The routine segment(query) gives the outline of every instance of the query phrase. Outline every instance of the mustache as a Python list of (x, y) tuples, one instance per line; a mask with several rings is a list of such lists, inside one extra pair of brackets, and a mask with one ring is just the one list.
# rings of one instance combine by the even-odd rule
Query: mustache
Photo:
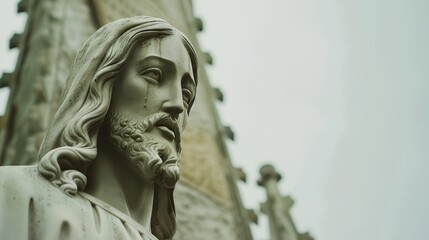
[[(142, 142), (144, 138), (142, 134), (152, 131), (156, 127), (163, 126), (167, 128), (173, 132), (175, 136), (174, 140), (176, 149), (179, 154), (182, 150), (181, 145), (181, 132), (177, 120), (173, 119), (170, 114), (162, 112), (149, 115), (149, 116), (138, 119), (122, 115), (117, 112), (108, 112), (108, 118), (111, 121), (117, 121), (122, 128), (128, 126), (133, 128), (127, 128), (121, 133), (122, 137), (127, 138), (132, 138), (136, 142)], [(119, 129), (111, 129), (116, 133)], [(114, 128), (119, 128), (119, 126), (114, 126)]]

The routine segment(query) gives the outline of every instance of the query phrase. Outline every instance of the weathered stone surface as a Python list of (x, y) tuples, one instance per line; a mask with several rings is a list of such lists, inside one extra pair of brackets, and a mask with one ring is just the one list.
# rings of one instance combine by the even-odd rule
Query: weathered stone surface
[(38, 173), (36, 166), (2, 166), (0, 172), (0, 240), (23, 240), (27, 239), (40, 240), (59, 240), (68, 239), (91, 240), (97, 239), (110, 240), (124, 239), (147, 240), (157, 240), (150, 232), (136, 228), (132, 219), (87, 194), (82, 193), (74, 197), (67, 196), (59, 188), (55, 188)]
[[(236, 235), (240, 232), (235, 229), (234, 221), (230, 213), (232, 209), (219, 204), (207, 197), (202, 195), (192, 187), (187, 186), (187, 184), (177, 184), (175, 192), (175, 198), (181, 200), (176, 202), (177, 216), (177, 232), (174, 239), (179, 240), (187, 240), (191, 239), (206, 240), (223, 239), (227, 240), (234, 239), (244, 239)], [(192, 215), (188, 213), (192, 211)]]
[(199, 191), (207, 195), (226, 206), (232, 206), (232, 201), (229, 192), (228, 184), (225, 177), (225, 166), (222, 164), (224, 160), (222, 155), (220, 154), (215, 136), (204, 130), (190, 126), (189, 126), (184, 133), (183, 138), (184, 148), (182, 154), (182, 160), (180, 164), (182, 170), (181, 175), (181, 181)]
[(32, 5), (24, 41), (24, 47), (21, 51), (20, 63), (18, 61), (16, 81), (13, 83), (10, 97), (12, 101), (9, 113), (13, 112), (13, 116), (6, 116), (12, 120), (7, 122), (7, 131), (2, 143), (3, 151), (0, 165), (21, 164), (32, 164), (37, 161), (36, 156), (45, 131), (58, 107), (59, 98), (68, 72), (77, 52), (83, 43), (96, 28), (91, 19), (90, 8), (85, 0), (66, 1), (47, 0), (45, 1), (32, 1)]

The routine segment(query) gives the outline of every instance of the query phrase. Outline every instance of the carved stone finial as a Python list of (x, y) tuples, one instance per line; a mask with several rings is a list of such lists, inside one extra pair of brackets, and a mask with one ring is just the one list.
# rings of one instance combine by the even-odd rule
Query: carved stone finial
[(234, 141), (235, 139), (235, 134), (231, 127), (229, 126), (224, 126), (224, 132), (227, 137), (231, 140)]
[(17, 12), (19, 13), (26, 12), (28, 9), (28, 0), (22, 0), (18, 3), (17, 8)]
[(224, 95), (221, 89), (219, 88), (213, 88), (213, 91), (215, 96), (218, 101), (223, 102), (224, 100)]
[(3, 73), (2, 77), (0, 79), (0, 88), (7, 87), (9, 87), (12, 81), (13, 77), (13, 73)]
[(204, 55), (204, 57), (206, 61), (209, 65), (213, 65), (214, 61), (212, 56), (209, 52), (205, 52)]
[(284, 196), (282, 200), (283, 200), (283, 205), (285, 210), (288, 211), (289, 211), (289, 209), (293, 206), (294, 202), (293, 198), (289, 196)]
[(306, 232), (299, 235), (299, 240), (314, 240), (314, 239), (309, 232)]
[(244, 182), (246, 182), (247, 178), (247, 176), (243, 169), (241, 168), (237, 168), (237, 167), (233, 170), (235, 170), (235, 173), (238, 179)]
[[(271, 240), (286, 240), (284, 239), (301, 240), (306, 239), (307, 235), (298, 232), (291, 215), (289, 211), (295, 201), (289, 196), (282, 196), (278, 188), (277, 183), (281, 178), (281, 175), (276, 171), (272, 165), (267, 164), (260, 168), (261, 179), (257, 181), (259, 185), (265, 188), (267, 195), (267, 200), (260, 205), (261, 212), (267, 215), (269, 220)], [(307, 240), (313, 240), (311, 238)]]
[(257, 182), (258, 185), (260, 186), (264, 186), (267, 181), (273, 179), (277, 181), (280, 181), (282, 177), (274, 168), (272, 165), (268, 164), (264, 165), (260, 168), (260, 174), (261, 174), (260, 178)]
[(194, 20), (197, 31), (201, 32), (202, 31), (204, 30), (204, 26), (203, 22), (201, 18), (195, 18)]
[(258, 216), (255, 211), (256, 210), (250, 209), (246, 209), (247, 214), (249, 221), (255, 224), (258, 224)]
[(15, 33), (11, 38), (9, 42), (9, 49), (17, 48), (19, 45), (22, 34)]

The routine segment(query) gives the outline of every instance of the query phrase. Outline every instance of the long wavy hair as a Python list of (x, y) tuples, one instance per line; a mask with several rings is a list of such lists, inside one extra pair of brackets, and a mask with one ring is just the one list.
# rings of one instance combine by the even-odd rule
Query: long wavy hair
[[(67, 78), (66, 85), (62, 95), (62, 103), (54, 118), (53, 122), (46, 134), (39, 152), (39, 159), (38, 170), (41, 175), (58, 187), (68, 195), (73, 196), (84, 189), (86, 182), (85, 172), (97, 154), (97, 138), (99, 130), (109, 109), (114, 84), (123, 66), (136, 46), (146, 40), (153, 38), (159, 38), (169, 35), (178, 34), (182, 37), (183, 43), (189, 54), (192, 64), (194, 79), (198, 80), (196, 53), (189, 40), (178, 30), (162, 19), (140, 16), (117, 20), (104, 26), (97, 31), (86, 41), (78, 54)], [(171, 239), (175, 231), (175, 210), (173, 196), (173, 189), (156, 186), (151, 224), (152, 233), (160, 239)]]

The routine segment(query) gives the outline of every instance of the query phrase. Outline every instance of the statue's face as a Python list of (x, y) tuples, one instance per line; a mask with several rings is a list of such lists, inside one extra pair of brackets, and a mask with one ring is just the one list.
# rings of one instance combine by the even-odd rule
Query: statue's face
[[(155, 179), (161, 175), (166, 175), (165, 170), (178, 178), (178, 165), (181, 137), (181, 133), (185, 127), (188, 116), (188, 110), (191, 101), (196, 93), (196, 88), (191, 61), (180, 36), (172, 35), (161, 38), (150, 39), (137, 46), (131, 54), (114, 86), (109, 116), (110, 120), (110, 129), (113, 143), (137, 172), (144, 178)], [(161, 179), (160, 181), (172, 185), (175, 179)]]
[[(164, 112), (169, 114), (178, 122), (178, 126), (182, 132), (188, 116), (187, 113), (188, 106), (196, 91), (191, 62), (190, 58), (183, 44), (181, 37), (177, 35), (171, 35), (161, 38), (156, 38), (148, 40), (143, 43), (134, 50), (124, 67), (119, 80), (115, 84), (111, 105), (111, 108), (128, 116), (138, 119), (155, 113)], [(174, 137), (167, 131), (163, 128), (157, 128), (152, 134), (161, 135), (170, 142), (174, 141)]]

